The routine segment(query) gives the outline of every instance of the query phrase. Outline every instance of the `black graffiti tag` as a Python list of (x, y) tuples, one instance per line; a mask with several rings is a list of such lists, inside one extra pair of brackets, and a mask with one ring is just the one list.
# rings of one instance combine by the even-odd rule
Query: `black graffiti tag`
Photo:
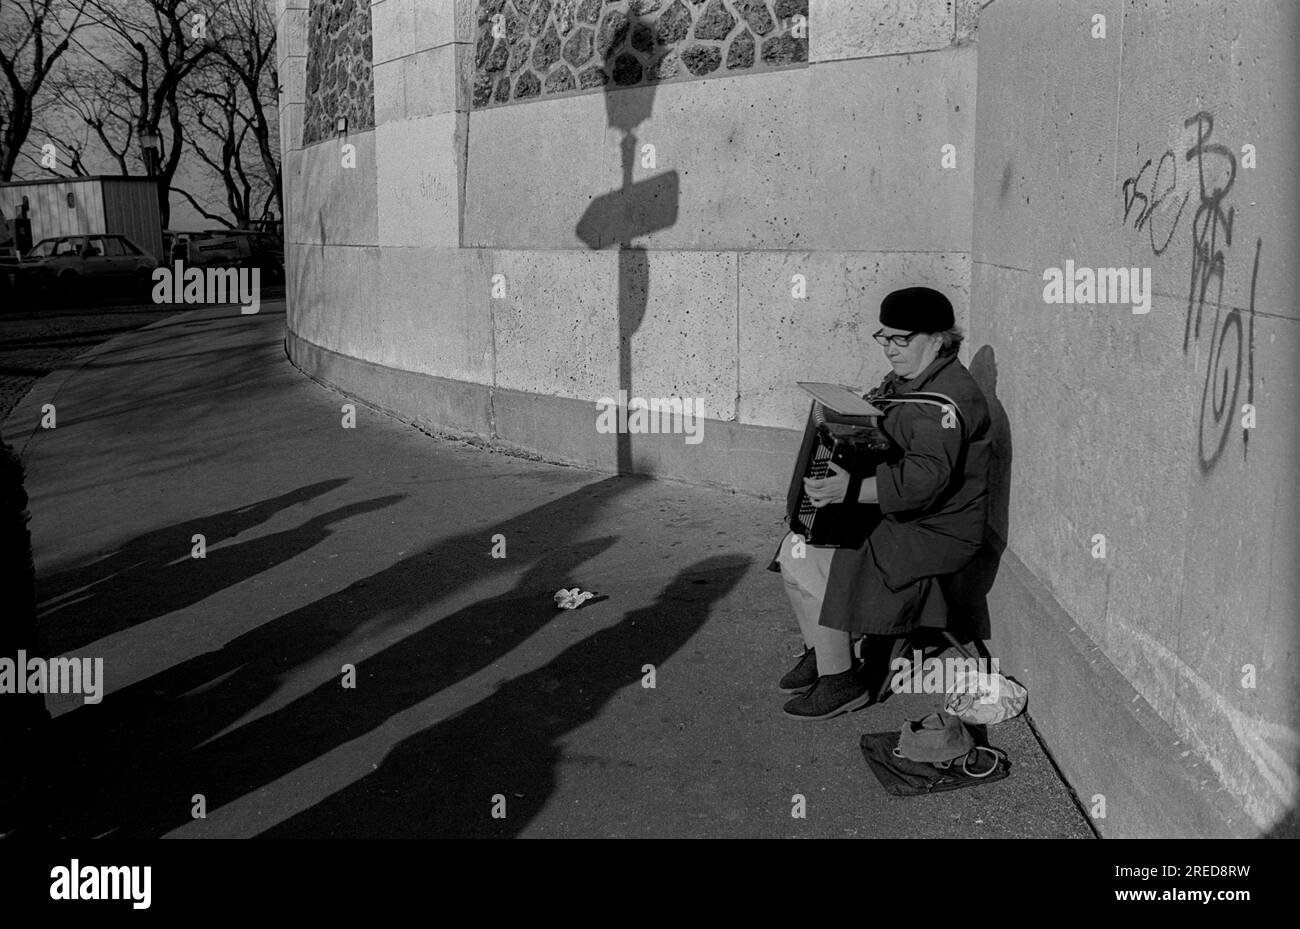
[[(1184, 121), (1184, 129), (1195, 129), (1195, 142), (1183, 153), (1181, 161), (1195, 171), (1196, 206), (1190, 225), (1192, 258), (1186, 310), (1183, 350), (1186, 355), (1195, 339), (1199, 344), (1203, 327), (1209, 328), (1209, 341), (1198, 425), (1198, 458), (1202, 473), (1210, 471), (1221, 456), (1234, 424), (1245, 364), (1246, 402), (1253, 404), (1255, 298), (1262, 240), (1256, 240), (1246, 324), (1241, 309), (1222, 305), (1226, 267), (1225, 247), (1231, 247), (1235, 209), (1225, 201), (1237, 178), (1237, 161), (1232, 149), (1211, 140), (1215, 121), (1210, 113), (1202, 110)], [(1169, 247), (1193, 191), (1177, 196), (1179, 159), (1174, 149), (1166, 149), (1157, 162), (1149, 159), (1122, 184), (1125, 224), (1132, 219), (1135, 230), (1146, 228), (1153, 253), (1159, 256)], [(1243, 455), (1248, 447), (1248, 432), (1243, 431)]]
[(1183, 346), (1185, 353), (1193, 336), (1199, 341), (1208, 303), (1213, 307), (1206, 376), (1202, 396), (1199, 423), (1198, 453), (1201, 470), (1209, 471), (1221, 455), (1235, 418), (1245, 342), (1240, 310), (1234, 307), (1225, 309), (1222, 302), (1226, 264), (1223, 248), (1231, 245), (1235, 207), (1224, 205), (1225, 198), (1235, 183), (1237, 168), (1235, 154), (1226, 146), (1208, 141), (1213, 131), (1213, 115), (1203, 111), (1185, 121), (1185, 127), (1196, 126), (1196, 143), (1186, 151), (1185, 160), (1196, 164), (1199, 200), (1192, 221), (1192, 260)]
[[(1140, 189), (1144, 175), (1153, 163), (1149, 158), (1141, 167), (1136, 175), (1125, 180), (1122, 186), (1125, 207), (1124, 218), (1126, 222), (1134, 206), (1140, 202), (1140, 207), (1134, 219), (1134, 228), (1140, 230), (1147, 227), (1153, 254), (1160, 255), (1166, 250), (1176, 230), (1184, 208), (1190, 196), (1190, 192), (1184, 193), (1181, 198), (1167, 199), (1177, 188), (1177, 159), (1173, 149), (1166, 149), (1162, 155), (1151, 178), (1148, 193), (1142, 193)], [(1164, 188), (1160, 187), (1162, 175), (1167, 176), (1168, 184)], [(1167, 229), (1156, 230), (1163, 224), (1167, 224)]]

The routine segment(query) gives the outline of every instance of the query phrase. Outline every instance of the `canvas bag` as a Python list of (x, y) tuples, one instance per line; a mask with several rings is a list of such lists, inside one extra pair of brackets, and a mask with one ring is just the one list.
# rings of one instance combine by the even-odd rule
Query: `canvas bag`
[(971, 752), (975, 747), (973, 738), (959, 717), (947, 714), (932, 713), (922, 718), (905, 722), (901, 728), (899, 741), (892, 753), (897, 757), (913, 761), (945, 766)]
[(949, 791), (997, 781), (1009, 777), (1011, 764), (1005, 752), (999, 749), (981, 746), (942, 768), (933, 764), (913, 761), (895, 754), (901, 732), (896, 730), (882, 733), (867, 733), (861, 736), (860, 748), (875, 777), (888, 792), (896, 796), (912, 796)]

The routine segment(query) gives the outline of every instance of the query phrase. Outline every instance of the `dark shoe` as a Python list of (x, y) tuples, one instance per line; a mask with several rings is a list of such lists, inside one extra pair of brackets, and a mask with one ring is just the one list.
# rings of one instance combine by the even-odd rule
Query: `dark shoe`
[(805, 648), (804, 653), (794, 668), (783, 676), (779, 682), (780, 692), (788, 694), (801, 693), (817, 683), (818, 676), (816, 668), (815, 649)]
[(784, 708), (786, 715), (803, 720), (822, 720), (867, 706), (874, 702), (874, 696), (857, 668), (837, 674), (820, 676), (813, 688), (806, 693), (787, 702)]

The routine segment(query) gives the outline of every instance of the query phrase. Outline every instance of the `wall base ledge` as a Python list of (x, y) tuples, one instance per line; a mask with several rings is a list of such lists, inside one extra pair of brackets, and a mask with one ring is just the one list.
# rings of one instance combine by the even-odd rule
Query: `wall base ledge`
[(1022, 561), (1008, 548), (1002, 555), (996, 580), (987, 597), (993, 632), (989, 650), (999, 657), (1001, 672), (1025, 685), (1029, 694), (1028, 712), (1039, 736), (1088, 815), (1098, 794), (1105, 798), (1105, 818), (1089, 816), (1094, 827), (1105, 838), (1254, 838), (1261, 832), (1213, 773), (1208, 762), (1194, 751), (1182, 758), (1188, 747), (1131, 684)]

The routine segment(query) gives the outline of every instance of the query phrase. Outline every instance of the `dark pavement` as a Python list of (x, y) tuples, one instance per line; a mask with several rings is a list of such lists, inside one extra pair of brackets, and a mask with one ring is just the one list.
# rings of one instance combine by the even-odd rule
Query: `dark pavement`
[(8, 414), (38, 379), (71, 362), (89, 349), (116, 335), (132, 331), (177, 311), (173, 306), (123, 305), (53, 309), (13, 309), (7, 306), (0, 311), (0, 421)]
[[(283, 302), (269, 300), (255, 317), (226, 306), (181, 313), (105, 343), (37, 382), (4, 425), (7, 440), (26, 453), (43, 631), (51, 652), (103, 658), (108, 694), (99, 706), (65, 694), (47, 700), (56, 716), (46, 763), (53, 832), (62, 836), (434, 836), (1090, 837), (1091, 830), (1022, 718), (989, 729), (989, 742), (1010, 752), (1013, 774), (999, 783), (928, 797), (894, 799), (876, 783), (857, 747), (861, 732), (887, 730), (937, 707), (940, 697), (901, 695), (860, 712), (813, 724), (786, 718), (774, 683), (793, 661), (800, 639), (778, 577), (764, 570), (781, 531), (780, 504), (679, 485), (603, 475), (500, 455), (426, 434), (358, 404), (355, 429), (341, 428), (343, 397), (303, 376), (283, 356)], [(577, 585), (605, 597), (572, 613), (554, 608), (552, 594)], [(37, 428), (42, 403), (56, 405), (57, 429)], [(794, 794), (806, 797), (807, 819), (791, 818)], [(490, 557), (497, 533), (505, 537), (507, 558)], [(204, 796), (207, 819), (192, 818), (195, 794)], [(206, 559), (190, 557), (198, 534), (206, 537)], [(506, 818), (491, 817), (495, 796), (505, 797)], [(646, 664), (655, 668), (655, 688), (641, 686)], [(341, 686), (347, 665), (355, 666), (355, 688)]]

